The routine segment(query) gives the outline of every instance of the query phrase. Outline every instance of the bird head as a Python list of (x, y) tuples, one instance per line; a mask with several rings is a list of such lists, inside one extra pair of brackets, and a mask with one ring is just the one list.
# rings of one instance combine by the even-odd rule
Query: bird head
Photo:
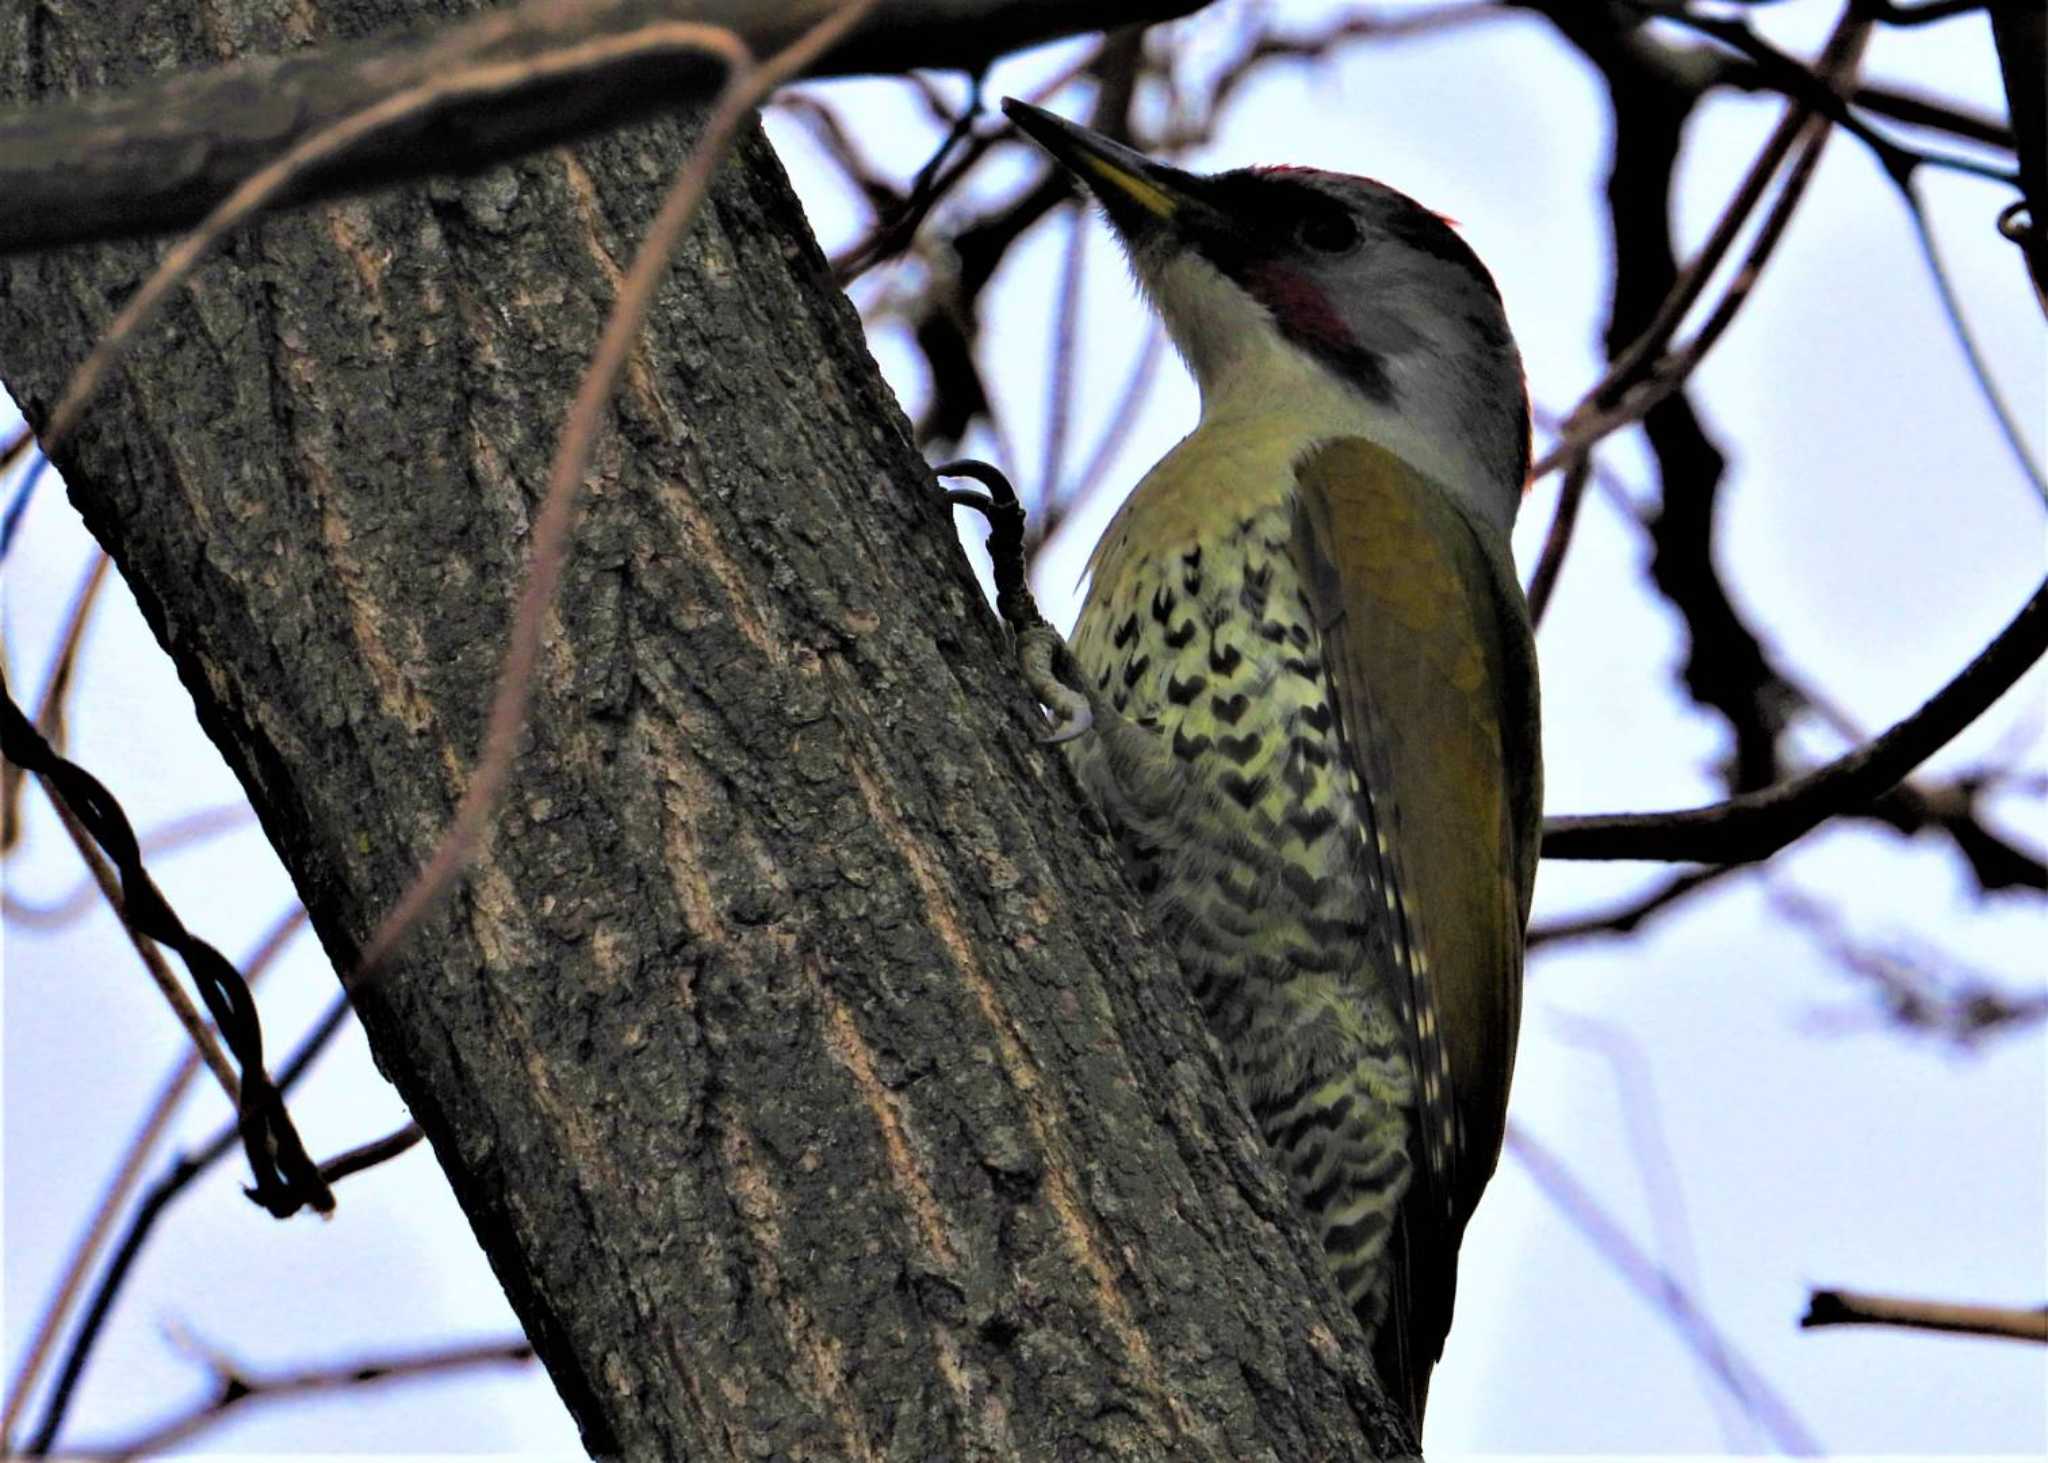
[(1529, 419), (1521, 363), (1494, 280), (1473, 251), (1445, 221), (1397, 190), (1364, 178), (1299, 167), (1250, 168), (1203, 176), (1171, 167), (1033, 105), (1006, 99), (1003, 109), (1016, 125), (1084, 183), (1097, 199), (1202, 391), (1205, 412), (1301, 408), (1307, 396), (1329, 397), (1306, 410), (1353, 425), (1439, 481), (1483, 521), (1505, 532), (1512, 524), (1529, 463)]

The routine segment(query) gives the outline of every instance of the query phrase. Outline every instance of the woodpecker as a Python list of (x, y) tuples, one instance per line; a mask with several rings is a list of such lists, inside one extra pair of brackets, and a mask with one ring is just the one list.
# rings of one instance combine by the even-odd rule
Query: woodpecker
[[(1363, 1327), (1380, 1377), (1420, 1433), (1428, 1380), (1450, 1326), (1459, 1243), (1500, 1154), (1519, 1020), (1524, 938), (1538, 853), (1541, 781), (1535, 640), (1508, 543), (1529, 466), (1529, 414), (1521, 362), (1489, 271), (1444, 220), (1382, 183), (1295, 166), (1192, 175), (1014, 99), (1006, 114), (1094, 194), (1201, 391), (1200, 423), (1140, 481), (1094, 551), (1071, 647), (1019, 647), (1065, 726), (1056, 737), (1112, 827), (1157, 929), (1170, 940), (1241, 1093), (1324, 1247), (1328, 1270)], [(1069, 650), (1075, 689), (1045, 679), (1055, 649)]]

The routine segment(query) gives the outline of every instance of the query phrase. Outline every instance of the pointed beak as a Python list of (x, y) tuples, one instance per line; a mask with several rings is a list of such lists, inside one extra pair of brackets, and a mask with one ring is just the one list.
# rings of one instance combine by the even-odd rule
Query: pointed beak
[(1199, 196), (1202, 179), (1160, 163), (1097, 132), (1068, 121), (1047, 110), (1013, 99), (1004, 99), (1003, 110), (1014, 124), (1089, 188), (1100, 201), (1117, 231), (1133, 246), (1165, 232), (1188, 235), (1191, 222), (1209, 222), (1213, 211)]

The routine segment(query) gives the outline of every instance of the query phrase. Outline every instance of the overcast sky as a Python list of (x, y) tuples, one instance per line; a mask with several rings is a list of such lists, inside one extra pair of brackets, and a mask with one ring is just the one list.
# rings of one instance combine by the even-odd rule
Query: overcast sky
[[(1921, 948), (2023, 994), (2043, 989), (2041, 902), (1978, 896), (1947, 845), (1843, 826), (1653, 923), (1634, 940), (1548, 951), (1533, 962), (1512, 1113), (1697, 1297), (1714, 1324), (1827, 1452), (2048, 1452), (2048, 1349), (1864, 1330), (1797, 1331), (1808, 1284), (2033, 1305), (2048, 1293), (2048, 1045), (2039, 1026), (1970, 1054), (1884, 1027), (1871, 994), (1777, 909), (1789, 894), (1823, 900), (1860, 941)], [(1734, 593), (1784, 664), (1873, 731), (1913, 709), (2005, 622), (2043, 573), (2043, 506), (2004, 448), (1938, 312), (1903, 213), (1864, 150), (1838, 137), (1752, 305), (1698, 374), (1696, 400), (1730, 458), (1721, 556)], [(1607, 112), (1597, 79), (1534, 18), (1514, 16), (1427, 40), (1355, 48), (1327, 69), (1271, 68), (1243, 92), (1200, 169), (1280, 160), (1373, 174), (1455, 218), (1500, 281), (1539, 403), (1561, 411), (1596, 373), (1608, 254), (1601, 212)], [(347, 1186), (336, 1220), (275, 1224), (239, 1197), (240, 1169), (223, 1166), (183, 1203), (145, 1259), (75, 1411), (77, 1440), (119, 1435), (205, 1391), (185, 1335), (260, 1368), (514, 1330), (510, 1313), (429, 1155), (419, 1151)], [(1430, 1400), (1431, 1454), (1768, 1451), (1771, 1442), (1508, 1158), (1467, 1240), (1456, 1328)], [(9, 1374), (65, 1252), (180, 1041), (112, 922), (99, 913), (52, 936), (5, 930), (4, 1343)], [(1643, 533), (1595, 493), (1541, 639), (1551, 812), (1670, 807), (1711, 798), (1723, 732), (1673, 694), (1682, 628), (1643, 588)], [(90, 632), (71, 753), (115, 789), (139, 828), (242, 799), (125, 592), (114, 586)], [(575, 1453), (574, 1433), (542, 1374), (531, 1370), (260, 1412), (208, 1436), (208, 1450), (464, 1450)], [(1996, 191), (1944, 178), (1931, 188), (1940, 239), (1973, 326), (2042, 456), (2048, 350), (2013, 251), (1991, 233)], [(1027, 238), (1002, 277), (983, 345), (1004, 408), (1006, 461), (1021, 484), (1041, 481), (1046, 355), (1067, 214)], [(238, 958), (291, 902), (290, 885), (253, 824), (153, 865), (186, 922)], [(37, 688), (90, 543), (60, 493), (41, 493), (3, 576), (10, 677), (18, 699)], [(1146, 328), (1127, 275), (1099, 221), (1086, 224), (1086, 340), (1070, 463), (1086, 457)], [(1115, 489), (1069, 525), (1040, 570), (1040, 597), (1064, 623), (1081, 557), (1118, 497), (1194, 420), (1193, 388), (1170, 361), (1109, 476)], [(387, 1132), (405, 1116), (353, 1033), (325, 1059), (293, 1109), (316, 1154)], [(1777, 114), (1769, 99), (1715, 98), (1694, 127), (1678, 221), (1688, 245), (1704, 232)], [(1997, 110), (1996, 63), (1980, 20), (1879, 35), (1871, 71)], [(825, 87), (859, 121), (863, 143), (907, 177), (933, 142), (921, 108), (891, 83)], [(2040, 673), (1934, 763), (1936, 775), (2015, 755), (2042, 771)], [(272, 1050), (286, 1047), (334, 990), (315, 941), (304, 936), (260, 990)], [(1660, 867), (1551, 863), (1539, 881), (1536, 922), (1596, 909), (1664, 877)], [(866, 215), (828, 176), (799, 128), (772, 123), (827, 248), (861, 232)], [(44, 903), (76, 883), (76, 860), (33, 792), (28, 846), (5, 866), (11, 895)], [(1780, 42), (1810, 51), (1836, 7), (1794, 0), (1754, 16)], [(989, 95), (1025, 90), (1073, 52), (1061, 47), (998, 67)], [(1637, 501), (1653, 490), (1639, 444), (1623, 438), (1602, 458)], [(902, 340), (883, 330), (876, 353), (909, 402), (925, 388)], [(2034, 850), (2048, 842), (2039, 800), (2008, 799), (1999, 822)], [(992, 156), (978, 196), (997, 197), (1038, 164), (1019, 148)], [(1554, 482), (1531, 496), (1517, 540), (1525, 571), (1548, 518)], [(191, 1141), (221, 1121), (223, 1099), (201, 1084), (177, 1130)], [(1814, 729), (1801, 743), (1826, 756), (1841, 745)]]

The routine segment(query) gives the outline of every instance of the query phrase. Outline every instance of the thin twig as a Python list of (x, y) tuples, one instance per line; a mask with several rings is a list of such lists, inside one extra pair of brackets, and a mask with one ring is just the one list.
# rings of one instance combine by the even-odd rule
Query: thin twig
[(1701, 15), (1690, 10), (1683, 0), (1623, 0), (1632, 8), (1685, 26), (1737, 51), (1756, 66), (1758, 79), (1790, 98), (1795, 99), (1857, 138), (1874, 152), (1888, 171), (1910, 171), (1923, 165), (2018, 186), (2017, 174), (1971, 158), (1916, 149), (1902, 144), (1856, 116), (1848, 102), (1804, 65), (1760, 37), (1743, 22)]
[[(247, 801), (206, 808), (172, 818), (139, 838), (139, 848), (146, 859), (176, 852), (251, 823), (256, 815)], [(32, 929), (49, 930), (68, 924), (89, 912), (99, 894), (99, 884), (88, 874), (59, 896), (41, 904), (18, 899), (10, 889), (0, 889), (0, 913), (8, 922)]]
[(45, 780), (43, 786), (60, 821), (151, 978), (232, 1105), (240, 1107), (241, 1084), (233, 1066), (219, 1044), (211, 1026), (192, 1001), (155, 942), (131, 921), (116, 871), (95, 845), (92, 836), (56, 787)]
[(1041, 503), (1047, 506), (1057, 502), (1075, 391), (1076, 355), (1079, 336), (1079, 314), (1089, 221), (1085, 208), (1076, 207), (1068, 209), (1069, 229), (1063, 254), (1056, 298), (1053, 346), (1046, 368), (1047, 410), (1041, 469), (1042, 474)]
[[(45, 738), (60, 749), (65, 745), (64, 702), (73, 681), (80, 647), (111, 562), (104, 550), (96, 547), (67, 613), (57, 652), (38, 701), (35, 724)], [(24, 771), (11, 762), (0, 764), (0, 827), (0, 848), (12, 849), (20, 833), (18, 817)]]
[(1944, 264), (1926, 214), (1910, 176), (1894, 176), (1894, 181), (1908, 214), (1918, 248), (1934, 284), (1941, 310), (1982, 398), (1993, 415), (2013, 459), (2038, 496), (2048, 501), (2048, 480), (2030, 454), (2013, 411), (2000, 390), (1965, 315), (1951, 276)]
[(1574, 533), (1587, 484), (1594, 471), (1594, 461), (1589, 450), (1575, 455), (1562, 481), (1558, 502), (1540, 555), (1527, 589), (1528, 608), (1533, 622), (1540, 627), (1551, 599), (1565, 556)]
[[(168, 1206), (232, 1150), (240, 1133), (237, 1125), (230, 1121), (194, 1154), (177, 1158), (144, 1195), (98, 1281), (81, 1322), (72, 1337), (37, 1428), (23, 1451), (34, 1456), (48, 1453), (65, 1420), (77, 1388), (134, 1264)], [(354, 1012), (344, 992), (337, 995), (279, 1068), (275, 1082), (280, 1092), (288, 1095)]]
[(344, 1391), (368, 1385), (503, 1364), (525, 1364), (534, 1358), (532, 1346), (523, 1337), (384, 1356), (269, 1375), (250, 1372), (218, 1356), (209, 1359), (216, 1372), (216, 1394), (205, 1403), (163, 1421), (131, 1438), (80, 1448), (82, 1455), (120, 1461), (160, 1453), (223, 1421), (235, 1409), (251, 1401), (269, 1401), (321, 1392)]
[(2003, 1307), (1897, 1298), (1839, 1290), (1815, 1290), (1810, 1293), (1808, 1309), (1799, 1322), (1801, 1329), (1868, 1324), (2048, 1343), (2048, 1306), (2033, 1308)]
[(1556, 1155), (1517, 1124), (1509, 1123), (1505, 1144), (1546, 1197), (1643, 1301), (1663, 1313), (1692, 1352), (1763, 1427), (1779, 1449), (1795, 1457), (1819, 1456), (1823, 1450), (1790, 1406), (1761, 1373), (1738, 1354), (1683, 1285), (1647, 1255)]
[(1059, 531), (1101, 487), (1110, 462), (1130, 437), (1157, 376), (1157, 368), (1164, 355), (1166, 336), (1156, 318), (1150, 322), (1146, 337), (1101, 434), (1082, 471), (1074, 478), (1058, 503), (1041, 504), (1026, 531), (1026, 551), (1035, 566)]
[[(982, 76), (972, 76), (969, 99), (948, 127), (939, 144), (913, 178), (908, 193), (892, 217), (878, 220), (869, 235), (832, 262), (835, 280), (843, 289), (854, 279), (902, 250), (930, 211), (995, 139), (981, 139), (949, 170), (948, 163), (957, 149), (972, 136), (972, 127), (981, 105)], [(936, 93), (926, 91), (928, 104), (937, 107)]]
[[(1668, 345), (1714, 275), (1792, 149), (1815, 122), (1814, 111), (1804, 98), (1793, 98), (1693, 259), (1679, 274), (1650, 321), (1629, 345), (1615, 354), (1608, 367), (1567, 417), (1562, 441), (1530, 468), (1532, 481), (1563, 465), (1609, 432), (1642, 415), (1635, 411), (1593, 430), (1595, 421), (1605, 423), (1633, 384), (1652, 376)], [(1846, 9), (1824, 46), (1816, 66), (1832, 85), (1841, 83), (1860, 55), (1869, 35), (1869, 22), (1858, 17), (1853, 3)]]
[[(1649, 327), (1619, 356), (1568, 417), (1560, 442), (1530, 468), (1531, 481), (1576, 460), (1604, 437), (1639, 420), (1685, 385), (1750, 297), (1806, 191), (1831, 132), (1828, 119), (1800, 110), (1795, 102), (1767, 142), (1697, 258), (1681, 274)], [(1775, 200), (1747, 254), (1705, 323), (1685, 347), (1667, 352), (1665, 348), (1719, 266), (1785, 158), (1797, 148)], [(1821, 67), (1834, 80), (1844, 80), (1868, 33), (1843, 22), (1824, 50)]]
[[(1646, 1199), (1659, 1263), (1691, 1291), (1699, 1288), (1697, 1252), (1678, 1169), (1661, 1113), (1652, 1066), (1640, 1041), (1617, 1023), (1553, 1007), (1546, 1015), (1560, 1042), (1597, 1055), (1606, 1065), (1615, 1087), (1615, 1110), (1622, 1120), (1630, 1152)], [(1752, 1452), (1751, 1439), (1737, 1436), (1724, 1410), (1730, 1399), (1751, 1425), (1761, 1422), (1746, 1396), (1728, 1397), (1708, 1386), (1707, 1399), (1720, 1417), (1729, 1453)]]
[[(261, 1022), (244, 977), (213, 945), (191, 932), (143, 864), (133, 827), (120, 803), (97, 778), (56, 752), (0, 684), (0, 747), (7, 759), (37, 774), (62, 814), (75, 841), (87, 834), (119, 876), (118, 900), (109, 882), (109, 897), (132, 937), (143, 937), (174, 950), (187, 969), (237, 1066), (233, 1091), (254, 1184), (248, 1195), (280, 1220), (308, 1205), (323, 1213), (332, 1209), (332, 1194), (318, 1176), (279, 1092), (265, 1070)], [(203, 1025), (190, 1015), (180, 987), (158, 980), (202, 1052), (211, 1040)], [(148, 963), (145, 943), (136, 943)]]
[(390, 1134), (348, 1150), (322, 1163), (320, 1167), (323, 1176), (331, 1183), (380, 1165), (402, 1155), (418, 1144), (425, 1135), (416, 1123), (408, 1121)]
[(1711, 866), (1671, 877), (1650, 892), (1610, 911), (1531, 927), (1524, 944), (1529, 949), (1601, 937), (1619, 937), (1633, 934), (1648, 917), (1665, 909), (1702, 888), (1714, 884), (1743, 869), (1741, 864)]
[[(140, 1179), (144, 1163), (168, 1126), (200, 1065), (200, 1048), (188, 1046), (166, 1080), (124, 1153), (97, 1206), (63, 1268), (57, 1285), (39, 1317), (26, 1353), (0, 1409), (0, 1457), (9, 1452), (13, 1426), (24, 1409), (65, 1320), (120, 1211)], [(246, 978), (253, 986), (304, 922), (304, 907), (297, 907), (276, 923), (243, 964)], [(229, 1128), (229, 1143), (236, 1130)]]

